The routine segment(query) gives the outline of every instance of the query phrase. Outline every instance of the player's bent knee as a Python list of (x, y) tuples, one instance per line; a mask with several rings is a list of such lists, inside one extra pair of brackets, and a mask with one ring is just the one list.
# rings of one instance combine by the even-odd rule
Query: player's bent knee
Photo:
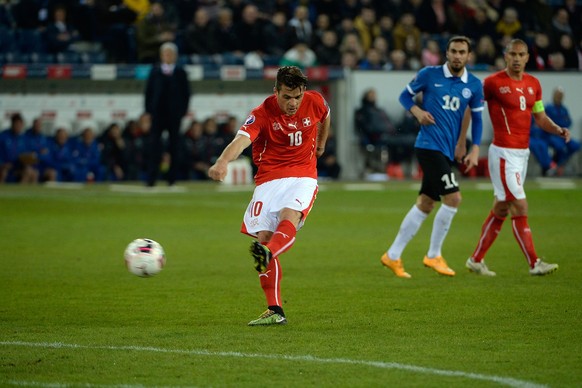
[(462, 201), (462, 197), (460, 193), (456, 192), (457, 193), (452, 193), (444, 196), (442, 200), (443, 204), (444, 204), (451, 207), (458, 208), (460, 205)]

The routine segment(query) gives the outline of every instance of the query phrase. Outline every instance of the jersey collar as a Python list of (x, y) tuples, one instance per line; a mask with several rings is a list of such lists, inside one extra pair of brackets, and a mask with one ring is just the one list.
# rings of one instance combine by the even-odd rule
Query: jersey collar
[[(443, 67), (443, 71), (444, 75), (446, 78), (450, 78), (454, 76), (453, 75), (450, 71), (446, 62), (442, 67)], [(463, 73), (460, 78), (462, 82), (467, 83), (468, 81), (468, 72), (466, 68), (465, 67)]]

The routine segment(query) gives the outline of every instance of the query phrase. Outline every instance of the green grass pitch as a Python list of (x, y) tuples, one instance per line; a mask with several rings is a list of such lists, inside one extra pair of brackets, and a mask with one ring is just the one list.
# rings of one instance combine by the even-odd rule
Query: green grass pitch
[[(538, 254), (561, 267), (554, 275), (532, 278), (507, 221), (486, 260), (498, 276), (492, 279), (469, 274), (463, 264), (474, 248), (483, 222), (493, 201), (488, 181), (461, 180), (463, 201), (444, 246), (443, 254), (457, 274), (454, 278), (442, 277), (421, 265), (427, 249), (434, 212), (402, 255), (411, 279), (398, 279), (378, 261), (397, 233), (401, 220), (415, 200), (418, 182), (394, 182), (360, 185), (323, 182), (315, 206), (291, 251), (282, 256), (282, 295), (289, 325), (278, 327), (247, 327), (266, 307), (248, 249), (251, 239), (238, 232), (252, 189), (229, 190), (218, 184), (183, 184), (184, 192), (144, 191), (127, 186), (94, 185), (76, 188), (0, 186), (0, 386), (69, 387), (242, 387), (246, 386), (381, 387), (535, 387), (540, 386), (573, 387), (582, 385), (582, 263), (581, 259), (582, 181), (557, 179), (527, 182), (530, 221)], [(157, 276), (143, 279), (130, 274), (123, 265), (123, 250), (136, 237), (149, 237), (163, 244), (167, 255), (167, 267)]]

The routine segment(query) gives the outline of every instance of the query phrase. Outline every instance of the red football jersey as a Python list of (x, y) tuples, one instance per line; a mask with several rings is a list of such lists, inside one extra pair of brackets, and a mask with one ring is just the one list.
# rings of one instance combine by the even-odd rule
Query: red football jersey
[(493, 144), (502, 147), (524, 149), (528, 149), (533, 107), (538, 101), (541, 105), (542, 97), (541, 85), (536, 77), (524, 73), (521, 81), (511, 79), (504, 69), (484, 79), (484, 95), (493, 127)]
[(313, 91), (305, 91), (302, 101), (296, 114), (292, 116), (285, 115), (278, 106), (276, 95), (271, 95), (260, 105), (253, 110), (238, 132), (249, 136), (252, 143), (253, 162), (259, 167), (254, 181), (257, 185), (271, 180), (290, 177), (306, 177), (317, 178), (316, 159), (316, 145), (318, 124), (326, 119), (331, 111), (328, 104), (320, 93)]

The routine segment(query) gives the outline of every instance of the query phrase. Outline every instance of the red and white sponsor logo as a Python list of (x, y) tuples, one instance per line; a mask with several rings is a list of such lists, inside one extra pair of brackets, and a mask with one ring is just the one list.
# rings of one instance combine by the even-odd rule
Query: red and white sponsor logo
[(324, 66), (325, 67), (311, 67), (307, 69), (307, 77), (311, 80), (327, 80), (329, 77), (329, 70), (328, 68)]
[(72, 69), (70, 65), (54, 65), (52, 66), (48, 66), (47, 69), (47, 78), (52, 79), (68, 79), (72, 78)]
[(244, 66), (234, 65), (225, 65), (220, 68), (220, 78), (223, 80), (242, 80), (246, 79), (246, 69)]
[(278, 68), (277, 66), (265, 66), (263, 69), (263, 77), (266, 79), (276, 79)]
[(22, 79), (26, 78), (27, 74), (26, 66), (24, 65), (5, 65), (3, 71), (3, 78), (10, 79)]

